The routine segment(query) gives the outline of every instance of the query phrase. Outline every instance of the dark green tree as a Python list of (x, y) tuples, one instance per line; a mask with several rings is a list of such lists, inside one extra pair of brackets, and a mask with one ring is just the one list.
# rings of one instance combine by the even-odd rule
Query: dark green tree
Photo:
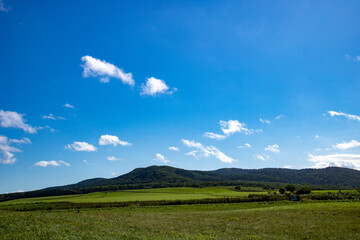
[(303, 187), (301, 188), (296, 191), (296, 194), (310, 194), (311, 192), (311, 188), (307, 187)]
[(285, 187), (286, 191), (288, 191), (292, 193), (296, 190), (296, 187), (293, 185), (290, 184)]
[(279, 192), (280, 194), (284, 194), (286, 190), (285, 189), (281, 187), (280, 189), (279, 187)]

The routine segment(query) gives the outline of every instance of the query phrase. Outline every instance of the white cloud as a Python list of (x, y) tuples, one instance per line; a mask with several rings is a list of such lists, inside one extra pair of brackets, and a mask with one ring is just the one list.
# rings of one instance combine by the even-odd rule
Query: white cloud
[(111, 176), (115, 176), (117, 174), (115, 172), (111, 172)]
[(171, 162), (165, 158), (162, 154), (156, 153), (156, 157), (153, 159), (156, 161), (158, 161), (162, 163), (166, 163)]
[(341, 112), (332, 111), (328, 111), (329, 115), (333, 117), (334, 116), (342, 116), (346, 118), (351, 120), (355, 120), (360, 121), (360, 116), (356, 115), (349, 114)]
[(89, 151), (87, 152), (97, 151), (97, 148), (94, 146), (86, 142), (74, 142), (73, 144), (69, 144), (65, 146), (65, 149), (79, 151)]
[(104, 78), (100, 78), (100, 82), (103, 83), (109, 83), (110, 82), (110, 78), (108, 77), (102, 77)]
[(226, 138), (227, 136), (225, 135), (217, 134), (210, 132), (205, 132), (203, 136), (206, 137), (217, 140), (222, 140)]
[(9, 139), (9, 143), (13, 143), (24, 144), (30, 144), (31, 142), (29, 138), (23, 137), (23, 138), (19, 140), (17, 139)]
[(108, 159), (106, 160), (113, 161), (118, 161), (122, 159), (117, 158), (114, 156), (110, 156), (106, 158)]
[(220, 121), (221, 130), (222, 130), (225, 135), (231, 135), (238, 132), (241, 133), (248, 134), (252, 134), (257, 131), (256, 130), (250, 129), (247, 128), (245, 123), (241, 123), (237, 120), (231, 120), (227, 121)]
[(283, 114), (277, 116), (276, 115), (275, 120), (278, 120), (284, 117), (285, 117), (285, 115), (281, 115)]
[(149, 78), (148, 77), (146, 83), (141, 85), (141, 95), (149, 95), (153, 96), (161, 94), (170, 94), (170, 95), (178, 89), (174, 88), (172, 90), (168, 90), (170, 89), (169, 86), (167, 86), (164, 80), (159, 79), (152, 77)]
[(259, 160), (264, 161), (270, 160), (271, 159), (270, 156), (269, 156), (265, 154), (256, 154), (255, 157), (256, 158)]
[(69, 165), (70, 167), (70, 164), (66, 162), (62, 161), (58, 161), (52, 160), (50, 161), (40, 161), (34, 164), (34, 166), (45, 167), (51, 166), (56, 167), (63, 165), (68, 167)]
[(288, 169), (292, 168), (292, 166), (290, 165), (285, 165), (287, 166), (283, 166), (283, 168)]
[(12, 193), (22, 193), (26, 191), (19, 189), (21, 190), (18, 190)]
[(179, 148), (174, 146), (170, 146), (169, 148), (168, 146), (168, 150), (173, 151), (179, 151)]
[(198, 151), (196, 150), (192, 150), (194, 151), (191, 151), (187, 153), (185, 153), (186, 156), (190, 156), (197, 157), (197, 155)]
[(84, 56), (80, 59), (84, 62), (82, 66), (84, 70), (83, 72), (83, 76), (86, 77), (101, 77), (100, 81), (104, 83), (104, 82), (108, 82), (109, 78), (110, 77), (119, 79), (125, 84), (129, 84), (127, 85), (133, 86), (135, 85), (135, 81), (132, 77), (132, 73), (126, 73), (121, 69), (120, 69), (116, 66), (103, 60), (97, 59), (90, 56)]
[(10, 7), (6, 8), (2, 0), (0, 0), (0, 11), (4, 12), (8, 12), (10, 8), (8, 8)]
[(231, 163), (235, 161), (234, 159), (228, 156), (215, 147), (213, 146), (204, 146), (200, 143), (193, 141), (182, 139), (183, 144), (188, 147), (196, 148), (199, 150), (186, 153), (185, 155), (189, 155), (192, 156), (197, 157), (199, 152), (203, 157), (208, 157), (213, 156), (222, 162), (229, 163)]
[(5, 136), (0, 135), (0, 164), (13, 164), (16, 162), (16, 158), (14, 157), (14, 153), (17, 152), (22, 152), (19, 149), (11, 146), (11, 143), (22, 144), (27, 144), (31, 143), (30, 139), (26, 138), (23, 138), (19, 140), (17, 139), (9, 139)]
[(262, 123), (266, 124), (270, 124), (271, 122), (269, 120), (261, 118), (259, 118), (259, 121)]
[(223, 135), (210, 132), (206, 132), (203, 136), (213, 139), (220, 140), (224, 139), (233, 134), (238, 132), (241, 133), (248, 135), (258, 132), (262, 132), (262, 129), (258, 129), (256, 130), (247, 128), (245, 123), (241, 123), (237, 120), (233, 120), (225, 121), (221, 120), (220, 123), (221, 129), (223, 133)]
[(356, 56), (352, 57), (351, 55), (347, 54), (345, 56), (348, 61), (356, 61), (354, 62), (360, 61), (360, 56)]
[(204, 147), (203, 146), (201, 143), (196, 142), (192, 140), (190, 140), (182, 139), (182, 143), (186, 146), (188, 147), (192, 147), (200, 149)]
[(337, 143), (337, 144), (333, 146), (333, 148), (341, 150), (346, 150), (351, 148), (360, 147), (360, 142), (359, 142), (355, 140), (352, 140), (348, 142)]
[(238, 146), (236, 147), (241, 149), (244, 148), (252, 148), (252, 146), (248, 143), (243, 144), (245, 145)]
[(268, 145), (265, 149), (266, 151), (270, 151), (271, 152), (276, 153), (280, 152), (280, 148), (279, 145), (275, 144), (273, 145)]
[(128, 142), (119, 140), (120, 139), (116, 136), (105, 134), (107, 135), (102, 135), (99, 140), (99, 145), (111, 145), (115, 146), (119, 145), (124, 146), (131, 146), (132, 144)]
[(231, 163), (235, 160), (225, 154), (215, 147), (214, 146), (210, 146), (209, 148), (208, 146), (208, 150), (210, 151), (210, 154), (214, 156), (222, 162), (227, 163)]
[(73, 109), (74, 108), (75, 108), (73, 105), (67, 103), (62, 106), (64, 107)]
[(89, 162), (87, 160), (83, 160), (83, 163), (88, 164)]
[(56, 119), (53, 114), (50, 113), (48, 116), (42, 116), (43, 119), (49, 119), (56, 120)]
[(323, 168), (331, 166), (340, 167), (354, 168), (355, 169), (360, 170), (360, 155), (358, 154), (337, 154), (323, 155), (319, 155), (315, 156), (309, 153), (308, 157), (308, 161), (315, 163), (315, 165), (311, 167), (316, 168)]
[(65, 118), (64, 117), (56, 116), (54, 116), (51, 112), (48, 116), (44, 115), (46, 116), (42, 116), (42, 119), (46, 119), (57, 120), (65, 120)]
[(61, 160), (57, 162), (59, 162), (59, 163), (64, 165), (68, 167), (69, 165), (70, 167), (70, 164), (64, 161)]
[(40, 130), (45, 129), (49, 129), (50, 132), (51, 130), (52, 134), (54, 132), (58, 132), (58, 131), (50, 127), (50, 126), (47, 125), (43, 127), (38, 127), (36, 128)]
[(30, 133), (36, 133), (37, 131), (37, 129), (28, 124), (24, 123), (27, 121), (22, 117), (26, 114), (20, 114), (16, 112), (0, 110), (0, 126), (6, 128), (18, 128), (23, 129), (25, 132)]
[(317, 139), (321, 137), (319, 135), (315, 135), (314, 138)]

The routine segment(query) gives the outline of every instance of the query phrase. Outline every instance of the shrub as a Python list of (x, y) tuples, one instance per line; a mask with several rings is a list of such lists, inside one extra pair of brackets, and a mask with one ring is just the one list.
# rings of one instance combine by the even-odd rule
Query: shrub
[(279, 192), (280, 194), (284, 194), (285, 193), (285, 189), (283, 188), (279, 188)]
[(311, 193), (311, 189), (308, 187), (303, 187), (299, 189), (298, 189), (296, 193), (297, 194), (310, 194)]
[(296, 189), (297, 188), (293, 185), (290, 184), (286, 186), (285, 189), (290, 192), (293, 193)]

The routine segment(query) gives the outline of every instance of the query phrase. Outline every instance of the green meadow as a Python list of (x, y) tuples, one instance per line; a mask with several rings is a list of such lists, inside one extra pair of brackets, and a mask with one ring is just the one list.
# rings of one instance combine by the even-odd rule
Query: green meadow
[[(219, 187), (191, 188), (169, 188), (130, 190), (111, 192), (98, 192), (86, 194), (33, 198), (18, 199), (0, 203), (0, 239), (315, 239), (360, 239), (360, 198), (343, 200), (315, 200), (307, 199), (297, 202), (282, 200), (254, 202), (226, 203), (215, 203), (210, 199), (245, 198), (250, 194), (269, 194), (260, 188), (243, 188), (239, 191), (234, 191), (234, 187)], [(189, 204), (171, 205), (171, 201), (182, 200), (193, 202), (194, 198), (201, 200), (202, 204)], [(316, 196), (323, 194), (337, 194), (340, 190), (334, 191), (312, 191)], [(153, 201), (154, 205), (133, 205), (129, 203), (138, 201), (144, 203)], [(356, 190), (345, 190), (341, 194), (357, 194)], [(161, 201), (169, 201), (170, 205), (161, 205)], [(270, 195), (275, 195), (272, 190)]]
[(35, 211), (0, 211), (0, 233), (1, 239), (317, 239), (360, 239), (360, 201), (324, 201), (292, 202), (286, 201), (284, 202), (263, 202), (224, 204), (184, 205), (168, 206), (134, 207), (71, 210)]
[(77, 203), (84, 202), (116, 202), (139, 201), (149, 201), (172, 200), (202, 199), (232, 197), (242, 197), (247, 196), (250, 194), (268, 194), (260, 188), (245, 188), (240, 191), (234, 191), (232, 187), (215, 187), (197, 188), (181, 187), (179, 188), (163, 188), (151, 189), (129, 190), (110, 192), (96, 192), (87, 194), (69, 195), (45, 197), (18, 199), (4, 202), (0, 204), (25, 203), (36, 202), (55, 202), (59, 201), (64, 202), (73, 202)]

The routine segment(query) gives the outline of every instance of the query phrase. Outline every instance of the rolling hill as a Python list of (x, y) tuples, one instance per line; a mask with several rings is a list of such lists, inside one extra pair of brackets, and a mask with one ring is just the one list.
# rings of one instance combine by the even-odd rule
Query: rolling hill
[(277, 188), (286, 184), (307, 185), (320, 189), (353, 188), (360, 186), (360, 171), (346, 168), (330, 167), (322, 169), (303, 169), (299, 170), (278, 168), (250, 169), (226, 168), (210, 171), (187, 170), (166, 166), (152, 166), (144, 168), (138, 168), (126, 174), (113, 178), (108, 179), (104, 178), (96, 178), (85, 180), (75, 184), (53, 187), (35, 191), (20, 193), (13, 193), (0, 195), (0, 201), (28, 197), (51, 196), (69, 194), (86, 193), (100, 191), (108, 191), (128, 189), (154, 188), (165, 187), (182, 187), (187, 186), (196, 187), (226, 185), (257, 186), (268, 188)]

